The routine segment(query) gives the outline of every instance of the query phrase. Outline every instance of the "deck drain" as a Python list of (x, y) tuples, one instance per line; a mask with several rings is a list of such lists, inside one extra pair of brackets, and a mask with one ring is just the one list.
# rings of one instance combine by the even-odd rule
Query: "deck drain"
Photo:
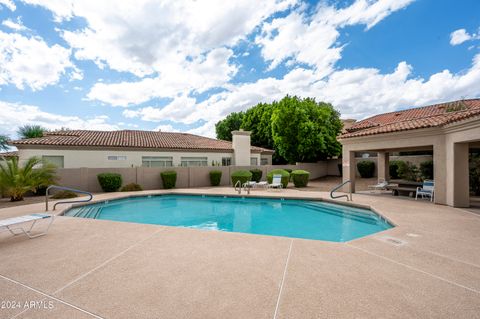
[(384, 242), (397, 246), (402, 246), (407, 244), (407, 242), (403, 240), (397, 238), (385, 236), (381, 237), (374, 237), (377, 239)]

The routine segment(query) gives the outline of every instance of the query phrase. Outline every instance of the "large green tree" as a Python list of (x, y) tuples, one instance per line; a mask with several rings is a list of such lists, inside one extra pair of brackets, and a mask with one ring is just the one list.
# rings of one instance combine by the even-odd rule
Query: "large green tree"
[(18, 128), (17, 133), (22, 139), (35, 138), (42, 137), (47, 130), (43, 127), (39, 125), (25, 125), (23, 126)]
[(241, 127), (242, 121), (244, 114), (243, 112), (235, 112), (230, 114), (224, 119), (216, 123), (215, 127), (216, 131), (216, 135), (218, 139), (223, 140), (232, 141), (232, 136), (231, 132), (235, 130), (239, 130)]
[(316, 101), (310, 98), (301, 99), (295, 96), (287, 96), (279, 101), (272, 114), (272, 134), (276, 151), (289, 162), (310, 162), (341, 154), (341, 145), (336, 139), (340, 133), (342, 128), (342, 123), (339, 117), (339, 113), (335, 110), (331, 104)]

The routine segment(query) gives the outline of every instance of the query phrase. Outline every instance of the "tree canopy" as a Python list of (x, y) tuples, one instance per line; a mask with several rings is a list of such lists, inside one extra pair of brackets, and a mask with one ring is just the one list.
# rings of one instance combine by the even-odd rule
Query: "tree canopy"
[[(216, 125), (218, 139), (231, 140), (231, 130), (241, 128), (252, 132), (251, 137), (252, 145), (263, 147), (275, 150), (274, 163), (297, 162), (310, 162), (320, 160), (332, 156), (340, 155), (341, 145), (336, 139), (342, 128), (342, 123), (337, 112), (330, 103), (317, 102), (311, 98), (300, 98), (296, 96), (287, 96), (278, 102), (266, 103), (260, 103), (243, 113), (232, 113)], [(237, 125), (240, 120), (240, 126)]]
[(231, 132), (235, 130), (239, 130), (241, 126), (244, 115), (243, 112), (233, 113), (229, 114), (226, 118), (220, 121), (215, 125), (216, 133), (217, 138), (223, 140), (232, 141), (232, 136)]

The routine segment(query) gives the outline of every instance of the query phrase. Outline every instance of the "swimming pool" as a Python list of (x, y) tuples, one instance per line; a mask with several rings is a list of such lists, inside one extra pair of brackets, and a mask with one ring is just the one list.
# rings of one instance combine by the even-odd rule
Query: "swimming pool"
[(109, 201), (76, 207), (67, 211), (64, 215), (78, 217), (182, 227), (211, 230), (291, 237), (339, 242), (347, 241), (391, 228), (391, 224), (382, 217), (370, 210), (357, 208), (317, 201), (289, 199), (193, 195), (172, 195), (166, 195), (134, 197)]

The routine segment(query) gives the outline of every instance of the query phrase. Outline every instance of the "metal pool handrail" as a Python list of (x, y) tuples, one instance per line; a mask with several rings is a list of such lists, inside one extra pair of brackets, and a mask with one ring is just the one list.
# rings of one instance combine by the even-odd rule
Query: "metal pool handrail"
[[(237, 194), (241, 194), (241, 187), (242, 187), (240, 179), (239, 181), (238, 179), (234, 186), (234, 189), (239, 193)], [(238, 185), (238, 190), (237, 188)]]
[(345, 185), (352, 182), (350, 181), (352, 180), (348, 180), (338, 185), (332, 189), (330, 193), (330, 197), (333, 199), (337, 199), (339, 198), (346, 197), (347, 199), (347, 201), (352, 201), (352, 196), (351, 187), (349, 191), (349, 196), (345, 194), (336, 196), (334, 194), (335, 190), (336, 191)]
[(78, 193), (89, 195), (89, 199), (77, 200), (61, 201), (54, 204), (53, 209), (54, 210), (55, 210), (57, 205), (60, 204), (74, 203), (81, 202), (88, 202), (92, 200), (93, 199), (93, 195), (89, 192), (71, 188), (54, 185), (50, 185), (46, 190), (45, 200), (46, 206), (46, 211), (48, 211), (49, 210), (48, 205), (48, 198), (50, 189), (53, 189), (66, 190)]

